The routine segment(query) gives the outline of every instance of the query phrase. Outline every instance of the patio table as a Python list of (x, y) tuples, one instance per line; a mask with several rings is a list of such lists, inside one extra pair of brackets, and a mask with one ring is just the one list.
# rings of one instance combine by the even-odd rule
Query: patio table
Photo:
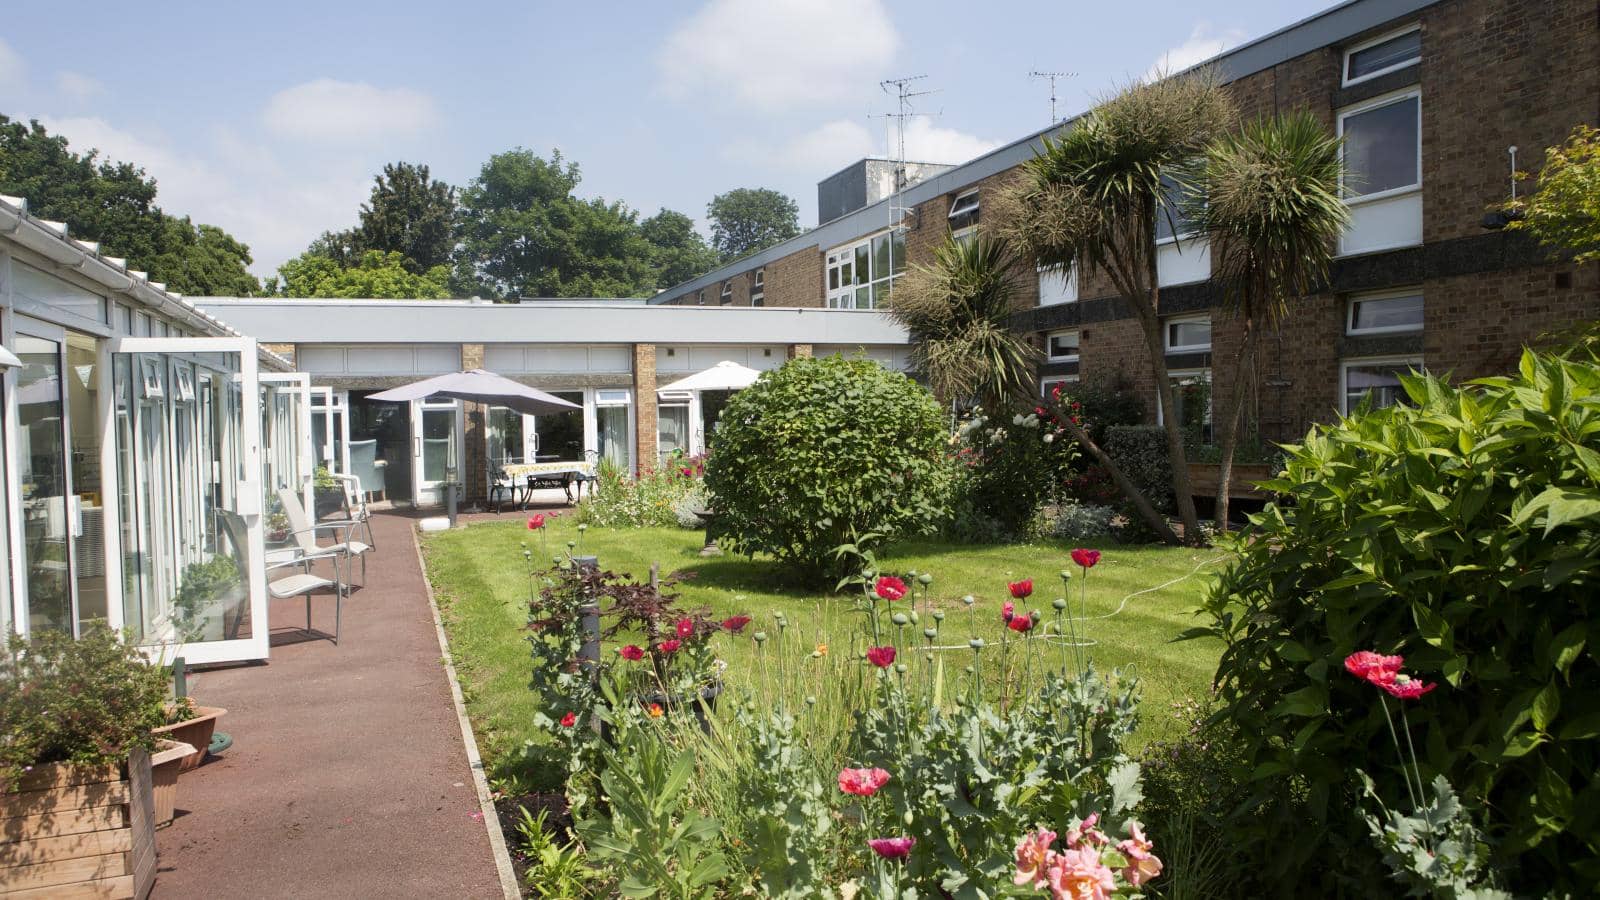
[[(521, 483), (525, 492), (519, 508), (525, 508), (534, 490), (539, 487), (560, 488), (565, 491), (569, 504), (581, 499), (583, 482), (596, 478), (594, 464), (586, 461), (550, 461), (552, 462), (514, 463), (503, 466), (503, 470), (515, 485)], [(574, 499), (573, 488), (576, 484), (578, 495)]]

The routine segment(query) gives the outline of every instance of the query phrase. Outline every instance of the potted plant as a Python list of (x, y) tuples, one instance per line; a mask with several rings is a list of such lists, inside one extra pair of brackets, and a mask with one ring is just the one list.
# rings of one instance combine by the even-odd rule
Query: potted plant
[(313, 478), (314, 504), (313, 517), (318, 520), (330, 513), (345, 509), (346, 499), (342, 483), (335, 479), (325, 466), (319, 466), (315, 469)]
[(163, 711), (163, 721), (153, 731), (157, 737), (171, 740), (189, 746), (190, 750), (180, 762), (178, 772), (186, 772), (198, 767), (202, 763), (209, 747), (219, 719), (228, 712), (225, 708), (198, 706), (188, 696), (179, 696), (166, 705)]
[(23, 890), (43, 896), (72, 890), (101, 897), (147, 897), (153, 883), (156, 869), (151, 751), (157, 745), (152, 730), (161, 722), (166, 679), (161, 669), (148, 664), (140, 652), (103, 627), (86, 632), (79, 641), (56, 631), (41, 631), (30, 639), (12, 637), (0, 657), (0, 861), (0, 894)]
[(157, 739), (155, 749), (150, 758), (152, 778), (154, 826), (159, 827), (169, 824), (175, 816), (178, 777), (181, 773), (184, 760), (194, 755), (196, 748), (186, 743), (165, 739)]

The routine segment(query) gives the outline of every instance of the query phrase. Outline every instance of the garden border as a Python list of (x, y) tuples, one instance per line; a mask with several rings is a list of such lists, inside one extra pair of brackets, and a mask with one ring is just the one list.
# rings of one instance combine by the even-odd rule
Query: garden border
[(417, 528), (413, 526), (411, 535), (438, 641), (441, 655), (473, 780), (504, 896), (508, 900), (521, 900), (522, 893), (509, 853), (497, 810), (492, 797), (472, 727), (465, 708), (464, 697), (457, 675), (442, 618), (431, 583)]

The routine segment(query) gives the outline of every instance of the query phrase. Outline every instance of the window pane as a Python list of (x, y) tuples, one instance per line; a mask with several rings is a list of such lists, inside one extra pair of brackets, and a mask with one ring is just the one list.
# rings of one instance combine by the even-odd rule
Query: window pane
[(1351, 322), (1351, 330), (1386, 329), (1419, 329), (1423, 327), (1423, 296), (1410, 296), (1354, 301)]
[(1177, 421), (1191, 443), (1209, 444), (1212, 440), (1211, 428), (1212, 424), (1211, 394), (1209, 374), (1172, 377), (1174, 402)]
[(628, 470), (630, 453), (628, 431), (630, 412), (628, 406), (605, 406), (596, 409), (596, 420), (598, 448), (602, 461), (625, 472)]
[(886, 233), (875, 237), (872, 241), (872, 259), (871, 278), (875, 281), (889, 276), (890, 235)]
[(1211, 341), (1211, 327), (1209, 321), (1197, 321), (1174, 322), (1169, 324), (1168, 341), (1168, 347), (1196, 347), (1209, 346)]
[(839, 281), (840, 273), (837, 266), (830, 266), (828, 273), (828, 290), (837, 290), (839, 286)]
[(892, 234), (892, 255), (893, 273), (897, 275), (903, 273), (906, 269), (907, 264), (906, 260), (905, 237), (904, 232), (897, 229)]
[(855, 302), (854, 307), (858, 309), (867, 309), (872, 308), (871, 295), (869, 287), (864, 286), (856, 289), (855, 294)]
[(1421, 367), (1421, 362), (1411, 362), (1352, 365), (1346, 369), (1345, 412), (1354, 411), (1364, 399), (1370, 397), (1372, 409), (1387, 407), (1404, 401), (1406, 397), (1400, 382), (1400, 376)]
[(1051, 335), (1049, 341), (1049, 356), (1054, 357), (1078, 356), (1079, 352), (1079, 332), (1074, 331)]
[(1160, 180), (1165, 207), (1156, 211), (1156, 230), (1155, 239), (1159, 241), (1171, 238), (1175, 235), (1184, 235), (1189, 233), (1192, 229), (1189, 219), (1183, 215), (1182, 205), (1191, 193), (1182, 189), (1173, 179), (1163, 176)]
[(18, 457), (22, 510), (23, 566), (25, 574), (25, 612), (30, 630), (56, 629), (69, 632), (72, 626), (68, 560), (68, 506), (66, 498), (66, 474), (67, 456), (62, 433), (62, 377), (58, 343), (19, 334), (14, 348), (23, 365), (17, 379)]
[(689, 454), (689, 406), (685, 404), (662, 405), (658, 409), (658, 462), (664, 463), (675, 453)]
[(580, 408), (536, 417), (534, 424), (537, 441), (534, 451), (538, 461), (579, 461), (584, 459), (584, 428), (583, 395), (581, 391), (551, 392), (558, 398), (577, 404)]
[(868, 276), (869, 270), (869, 249), (868, 244), (863, 244), (855, 248), (855, 267), (854, 271), (856, 284), (865, 284), (870, 280)]
[(1360, 196), (1418, 184), (1418, 122), (1419, 98), (1411, 97), (1398, 102), (1346, 117), (1344, 121), (1344, 158), (1346, 167), (1344, 185), (1348, 196)]
[(1353, 80), (1378, 71), (1420, 58), (1421, 40), (1421, 30), (1414, 30), (1408, 33), (1358, 51), (1350, 53), (1348, 57), (1346, 80)]

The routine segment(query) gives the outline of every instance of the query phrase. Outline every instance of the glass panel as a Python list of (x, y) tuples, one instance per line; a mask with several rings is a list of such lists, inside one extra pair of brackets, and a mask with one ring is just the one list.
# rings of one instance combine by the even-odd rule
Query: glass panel
[(446, 481), (446, 471), (451, 465), (453, 429), (455, 416), (454, 408), (424, 408), (422, 410), (422, 479), (426, 482), (438, 483)]
[(864, 243), (855, 248), (854, 284), (866, 284), (869, 280), (869, 245)]
[(1177, 419), (1188, 440), (1192, 443), (1208, 444), (1212, 442), (1211, 399), (1209, 375), (1174, 376), (1172, 382)]
[(68, 499), (68, 515), (75, 515), (77, 524), (74, 553), (79, 628), (92, 621), (104, 622), (107, 616), (107, 586), (105, 582), (105, 527), (101, 474), (98, 390), (97, 341), (91, 336), (69, 333), (67, 340), (67, 373), (66, 383), (70, 428), (73, 497)]
[(892, 234), (892, 248), (893, 274), (897, 275), (903, 273), (907, 267), (905, 243), (905, 233), (897, 228)]
[(689, 406), (684, 404), (658, 406), (658, 460), (663, 463), (676, 453), (689, 454)]
[[(9, 458), (6, 449), (5, 429), (0, 426), (0, 551), (0, 595), (0, 639), (4, 639), (13, 632), (13, 614), (11, 590), (11, 559), (8, 527), (9, 529), (8, 480), (6, 476), (6, 465)], [(0, 410), (4, 410), (5, 386), (0, 382)]]
[(1382, 330), (1419, 329), (1423, 327), (1423, 296), (1412, 296), (1359, 300), (1353, 303), (1351, 326), (1352, 330)]
[(1370, 397), (1371, 407), (1375, 409), (1391, 406), (1404, 401), (1406, 397), (1399, 377), (1421, 367), (1420, 361), (1393, 363), (1375, 363), (1349, 366), (1346, 370), (1345, 412), (1353, 412), (1366, 399)]
[(629, 444), (628, 431), (629, 409), (627, 405), (597, 407), (596, 414), (598, 449), (602, 461), (624, 471), (629, 468)]
[(1347, 195), (1360, 196), (1415, 185), (1419, 178), (1418, 159), (1419, 149), (1418, 126), (1419, 97), (1410, 97), (1397, 102), (1346, 117), (1343, 125), (1345, 173), (1344, 184)]
[(29, 630), (53, 629), (68, 630), (72, 627), (68, 556), (68, 530), (66, 488), (66, 457), (62, 427), (63, 408), (59, 343), (18, 334), (15, 350), (23, 365), (17, 381), (19, 479), (21, 488), (26, 606)]
[[(560, 413), (535, 417), (534, 427), (537, 437), (536, 452), (539, 461), (581, 461), (585, 459), (584, 448), (584, 415), (581, 408)], [(583, 396), (581, 391), (558, 392), (550, 392), (558, 398), (583, 406)]]
[(830, 266), (828, 272), (828, 284), (829, 290), (837, 290), (839, 287), (840, 272), (838, 266)]
[(869, 287), (861, 287), (856, 289), (854, 297), (854, 308), (861, 309), (867, 309), (872, 308), (872, 303)]
[(1182, 189), (1173, 179), (1163, 176), (1160, 180), (1162, 194), (1165, 199), (1164, 205), (1156, 210), (1156, 223), (1155, 240), (1160, 241), (1187, 234), (1193, 229), (1188, 217), (1183, 214), (1183, 204), (1191, 193)]
[(872, 263), (871, 276), (874, 281), (889, 277), (890, 253), (891, 237), (889, 233), (884, 233), (874, 238), (872, 242)]
[(1420, 29), (1406, 33), (1361, 50), (1350, 53), (1347, 58), (1346, 80), (1352, 80), (1420, 58), (1421, 40)]
[(491, 465), (503, 465), (509, 462), (524, 462), (523, 422), (521, 413), (504, 407), (491, 407), (488, 412), (488, 425), (486, 441), (488, 449), (488, 457)]
[(1186, 321), (1169, 323), (1169, 348), (1209, 347), (1211, 341), (1211, 326), (1209, 321)]
[(1054, 358), (1071, 357), (1079, 355), (1079, 331), (1067, 332), (1050, 336), (1049, 355)]
[[(141, 512), (138, 537), (143, 544), (148, 571), (148, 585), (154, 602), (147, 607), (143, 633), (152, 638), (163, 635), (162, 620), (170, 611), (169, 605), (176, 588), (177, 564), (171, 515), (169, 487), (171, 482), (167, 437), (166, 381), (162, 357), (150, 355), (134, 356), (143, 385), (147, 386), (136, 406), (136, 462), (138, 469), (136, 486)], [(149, 391), (149, 385), (159, 388), (159, 395)]]
[(136, 483), (134, 467), (133, 412), (134, 381), (131, 376), (131, 359), (126, 354), (117, 354), (113, 361), (115, 428), (119, 506), (119, 534), (122, 554), (123, 592), (123, 620), (127, 627), (142, 633), (146, 605), (150, 602), (146, 576), (147, 570), (136, 535), (136, 508), (133, 487)]

